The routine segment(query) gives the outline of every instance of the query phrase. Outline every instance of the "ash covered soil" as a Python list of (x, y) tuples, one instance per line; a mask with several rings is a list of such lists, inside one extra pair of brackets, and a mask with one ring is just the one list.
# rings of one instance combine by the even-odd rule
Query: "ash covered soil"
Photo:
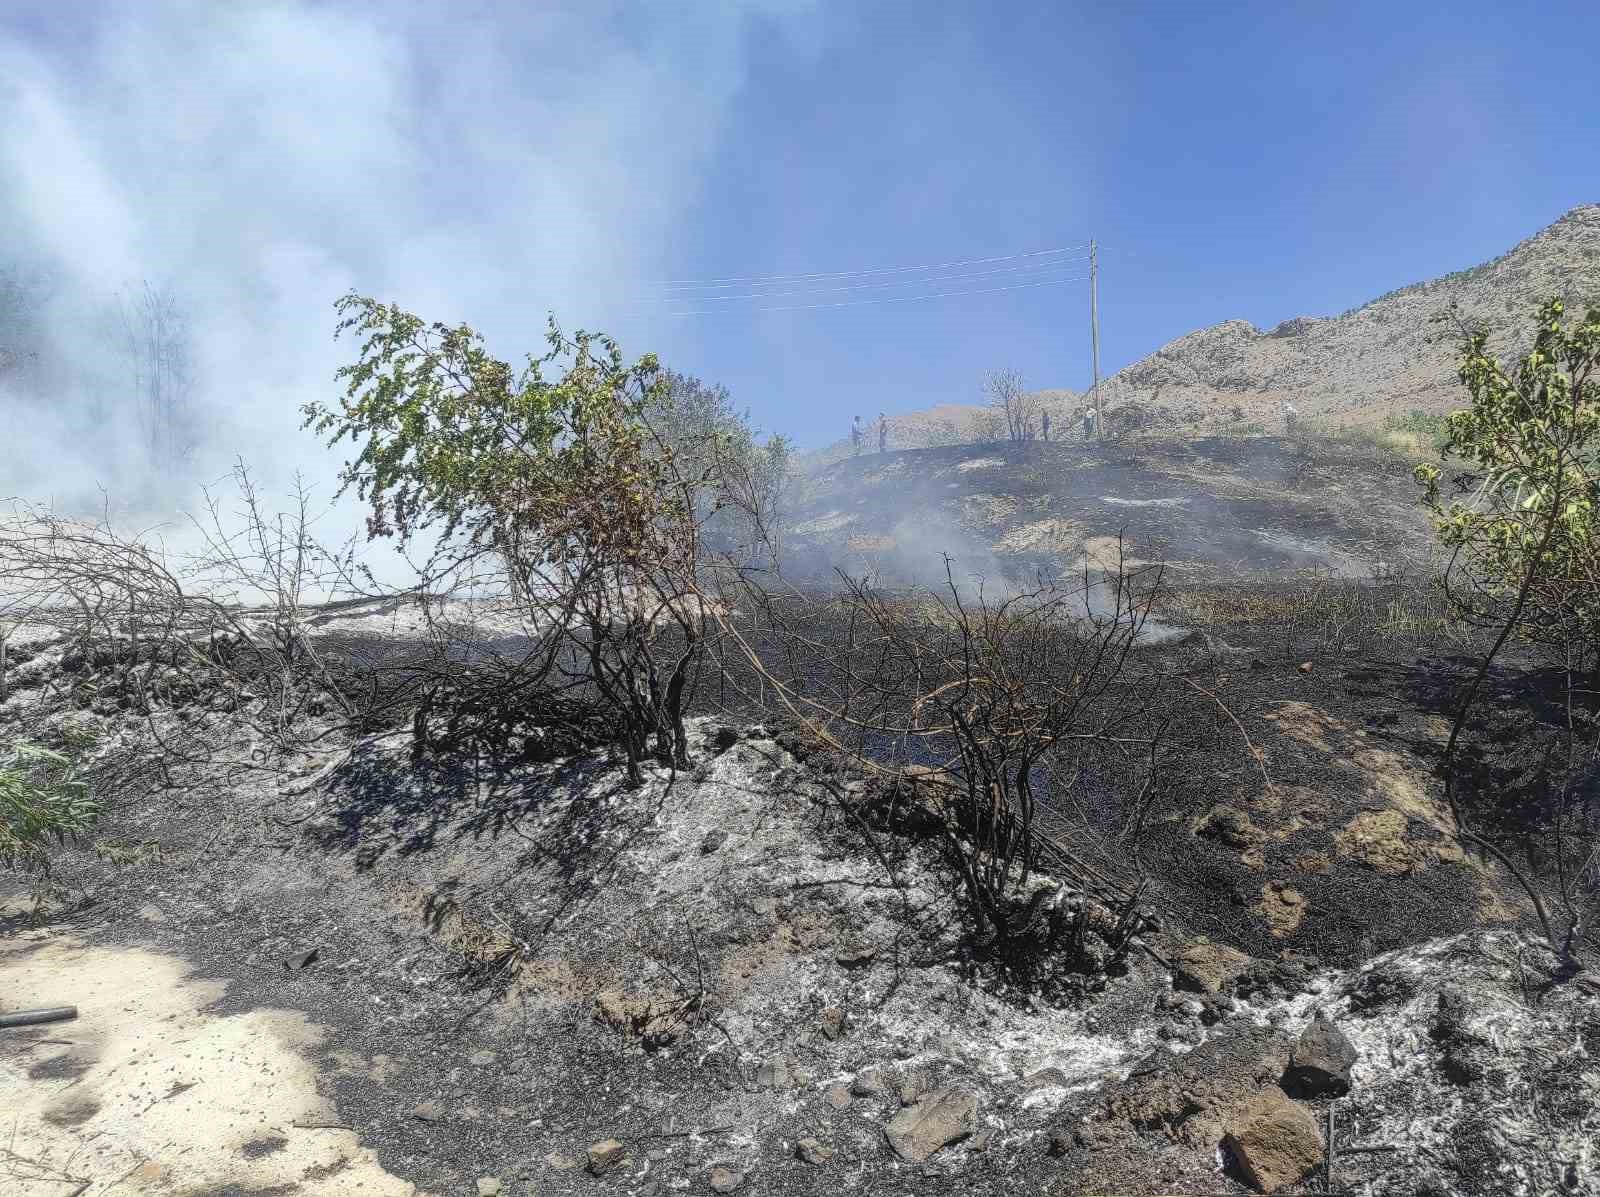
[(1046, 443), (967, 445), (866, 454), (835, 463), (809, 478), (800, 490), (787, 534), (787, 568), (829, 574), (835, 565), (916, 581), (940, 576), (939, 553), (949, 551), (962, 571), (1006, 576), (1043, 567), (1059, 572), (1114, 559), (1119, 534), (1128, 557), (1164, 563), (1173, 577), (1188, 582), (1279, 577), (1286, 571), (1320, 566), (1342, 576), (1365, 576), (1375, 563), (1424, 557), (1430, 538), (1408, 466), (1397, 459), (1383, 464), (1355, 447), (1277, 437), (1151, 438), (1122, 444)]
[[(1236, 628), (1236, 650), (1150, 649), (1146, 661), (1196, 682), (1186, 745), (1196, 756), (1139, 850), (1154, 929), (1120, 967), (1105, 967), (1103, 897), (1132, 876), (1114, 847), (1116, 811), (1057, 812), (1052, 831), (1074, 853), (1103, 860), (1107, 889), (1061, 885), (1053, 904), (1089, 907), (1089, 951), (1046, 968), (1047, 983), (1024, 990), (965, 950), (955, 887), (933, 842), (884, 812), (872, 789), (824, 758), (797, 756), (783, 729), (706, 714), (693, 720), (691, 768), (653, 771), (638, 791), (603, 749), (539, 763), (412, 755), (408, 733), (336, 737), (273, 766), (243, 719), (200, 698), (160, 716), (176, 785), (125, 769), (106, 833), (134, 863), (68, 852), (57, 875), (66, 893), (37, 925), (14, 878), (0, 927), (0, 1002), (6, 1008), (78, 1003), (78, 1021), (0, 1034), (0, 1100), (15, 1122), (1, 1172), (7, 1192), (204, 1194), (1137, 1193), (1318, 1192), (1325, 1167), (1335, 1190), (1379, 1194), (1600, 1193), (1600, 977), (1553, 982), (1554, 958), (1532, 938), (1526, 902), (1502, 872), (1448, 843), (1435, 764), (1448, 702), (1470, 661), (1394, 649), (1276, 657)], [(64, 645), (42, 628), (18, 641), (7, 715), (42, 721), (108, 760), (158, 749), (142, 716), (60, 702)], [(1487, 788), (1515, 786), (1528, 720), (1548, 719), (1531, 665), (1503, 667), (1475, 738), (1505, 750), (1481, 761)]]

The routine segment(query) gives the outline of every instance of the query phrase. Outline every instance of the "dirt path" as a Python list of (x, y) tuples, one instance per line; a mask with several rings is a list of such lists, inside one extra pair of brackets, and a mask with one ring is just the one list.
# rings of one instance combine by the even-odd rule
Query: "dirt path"
[(112, 1193), (314, 1192), (331, 1196), (412, 1197), (417, 1188), (385, 1171), (319, 1092), (315, 1054), (328, 1036), (296, 1010), (267, 1009), (225, 1015), (213, 1009), (228, 988), (222, 982), (199, 980), (178, 956), (133, 947), (96, 947), (59, 928), (46, 928), (0, 941), (0, 968), (10, 1009), (77, 1004), (77, 1021), (0, 1033), (0, 1107), (10, 1114), (0, 1166), (0, 1188), (16, 1197), (92, 1197)]

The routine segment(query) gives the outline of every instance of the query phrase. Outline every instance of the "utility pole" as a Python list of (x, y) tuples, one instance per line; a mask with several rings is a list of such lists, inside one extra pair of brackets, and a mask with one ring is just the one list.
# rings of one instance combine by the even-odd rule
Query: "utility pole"
[(1097, 254), (1095, 241), (1091, 238), (1090, 248), (1091, 318), (1093, 377), (1092, 403), (1095, 413), (1095, 428), (1097, 440), (1103, 440), (1103, 413), (1101, 409), (1099, 391), (1099, 340), (1097, 298)]

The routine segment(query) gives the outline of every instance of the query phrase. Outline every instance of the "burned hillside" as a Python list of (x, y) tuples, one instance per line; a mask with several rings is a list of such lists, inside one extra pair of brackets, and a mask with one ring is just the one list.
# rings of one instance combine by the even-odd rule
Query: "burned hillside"
[[(1168, 682), (1161, 716), (1181, 726), (1137, 838), (1126, 833), (1140, 778), (1119, 769), (1041, 809), (1042, 954), (1030, 973), (976, 949), (947, 847), (922, 807), (747, 705), (755, 682), (731, 656), (697, 688), (686, 768), (654, 763), (637, 789), (598, 729), (534, 752), (419, 746), (407, 720), (359, 735), (312, 714), (293, 753), (272, 750), (255, 730), (263, 696), (174, 685), (141, 708), (125, 651), (78, 653), (74, 639), (42, 626), (16, 639), (5, 713), (84, 746), (123, 787), (104, 837), (123, 851), (65, 855), (42, 928), (18, 891), (5, 915), (13, 1006), (76, 999), (89, 1012), (116, 974), (146, 977), (121, 1020), (11, 1033), (7, 1081), (30, 1128), (10, 1167), (33, 1183), (136, 1175), (152, 1189), (322, 1192), (814, 1192), (827, 1186), (914, 1193), (1316, 1191), (1325, 1167), (1334, 1188), (1374, 1193), (1584, 1192), (1592, 1177), (1600, 982), (1562, 972), (1512, 876), (1451, 841), (1434, 771), (1470, 646), (1420, 621), (1382, 626), (1394, 602), (1422, 611), (1419, 590), (1260, 590), (1254, 603), (1177, 590), (1162, 617), (1188, 619), (1189, 638), (1136, 648), (1131, 671)], [(1487, 782), (1477, 801), (1520, 783), (1531, 796), (1505, 842), (1525, 871), (1551, 884), (1534, 773), (1564, 713), (1531, 657), (1496, 671), (1493, 707), (1470, 730)], [(405, 604), (331, 610), (312, 626), (326, 656), (383, 639), (420, 644)], [(281, 1078), (246, 1098), (203, 1062), (212, 1050), (250, 1059)], [(207, 1047), (190, 1068), (146, 1022), (172, 1015)], [(257, 1027), (262, 1011), (295, 1019), (293, 1032)], [(210, 1147), (203, 1157), (180, 1153), (197, 1127)]]
[(1368, 576), (1376, 564), (1426, 559), (1430, 542), (1406, 461), (1335, 443), (1278, 437), (1184, 440), (1154, 436), (1104, 444), (1025, 442), (896, 451), (844, 459), (803, 482), (784, 530), (785, 569), (823, 579), (835, 568), (872, 575), (891, 585), (935, 580), (942, 574), (941, 553), (953, 555), (962, 574), (999, 579), (1111, 566), (1120, 535), (1130, 560), (1161, 563), (1176, 582), (1263, 579), (1316, 567), (1347, 577)]

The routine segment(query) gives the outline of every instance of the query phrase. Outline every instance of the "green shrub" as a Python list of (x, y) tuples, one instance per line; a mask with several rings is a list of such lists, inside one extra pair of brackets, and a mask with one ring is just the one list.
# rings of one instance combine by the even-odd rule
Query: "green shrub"
[(20, 739), (0, 748), (0, 866), (31, 874), (46, 882), (50, 873), (50, 848), (81, 839), (92, 830), (104, 809), (94, 797), (78, 763), (70, 757)]

